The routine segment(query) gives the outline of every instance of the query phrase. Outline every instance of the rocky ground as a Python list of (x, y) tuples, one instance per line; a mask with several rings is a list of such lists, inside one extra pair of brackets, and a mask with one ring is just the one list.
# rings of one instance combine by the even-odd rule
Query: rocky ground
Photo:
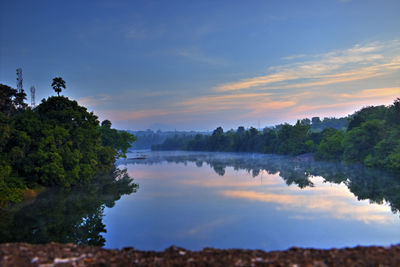
[(400, 266), (400, 245), (388, 247), (361, 247), (325, 250), (294, 248), (284, 251), (265, 252), (260, 250), (250, 250), (232, 249), (224, 250), (220, 249), (206, 248), (200, 251), (191, 251), (176, 247), (171, 247), (162, 252), (140, 251), (133, 248), (125, 248), (121, 250), (109, 250), (98, 247), (82, 246), (71, 244), (61, 244), (53, 243), (42, 245), (34, 245), (22, 243), (10, 243), (8, 244), (0, 244), (0, 266), (101, 266), (292, 266)]

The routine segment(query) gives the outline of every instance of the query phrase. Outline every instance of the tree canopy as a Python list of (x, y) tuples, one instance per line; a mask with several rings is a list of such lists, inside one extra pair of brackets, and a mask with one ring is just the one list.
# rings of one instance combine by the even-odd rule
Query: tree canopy
[(59, 97), (60, 92), (61, 94), (62, 89), (65, 89), (66, 87), (66, 82), (60, 77), (55, 77), (55, 79), (54, 77), (51, 85), (56, 93), (57, 93)]
[[(69, 187), (79, 184), (89, 183), (96, 174), (107, 171), (113, 168), (116, 157), (124, 156), (134, 140), (134, 136), (124, 131), (120, 131), (111, 128), (111, 123), (104, 123), (101, 127), (97, 117), (92, 112), (88, 112), (85, 107), (79, 106), (77, 102), (62, 96), (52, 97), (45, 99), (33, 110), (22, 104), (26, 95), (18, 95), (17, 91), (6, 85), (0, 85), (0, 143), (0, 205), (21, 200), (23, 190), (36, 185)], [(55, 87), (62, 87), (63, 82), (55, 85)]]
[(210, 135), (199, 135), (183, 138), (178, 136), (166, 140), (162, 144), (153, 146), (154, 150), (188, 150), (211, 151), (248, 152), (274, 153), (288, 155), (298, 155), (306, 153), (315, 153), (315, 158), (321, 160), (333, 160), (354, 163), (361, 163), (370, 167), (376, 167), (393, 171), (400, 171), (400, 98), (397, 98), (391, 106), (376, 106), (366, 107), (345, 118), (326, 118), (322, 120), (318, 117), (299, 120), (295, 125), (285, 124), (278, 125), (272, 128), (265, 128), (262, 132), (254, 128), (246, 129), (242, 126), (235, 130), (225, 131), (220, 126)]

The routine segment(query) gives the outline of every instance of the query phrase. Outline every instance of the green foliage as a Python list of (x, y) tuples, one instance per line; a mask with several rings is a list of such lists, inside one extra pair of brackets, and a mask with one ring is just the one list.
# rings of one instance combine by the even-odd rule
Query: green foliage
[(358, 127), (353, 128), (347, 132), (343, 140), (344, 151), (343, 155), (343, 159), (348, 162), (363, 162), (367, 156), (372, 150), (375, 145), (383, 138), (384, 128), (384, 122), (379, 120), (372, 120), (364, 122)]
[(359, 162), (371, 167), (376, 167), (396, 172), (400, 171), (400, 126), (399, 99), (396, 99), (393, 104), (387, 107), (383, 106), (371, 107), (364, 108), (352, 115), (349, 122), (348, 131), (341, 133), (339, 132), (333, 135), (328, 135), (323, 138), (316, 154), (316, 159), (343, 160), (346, 162)]
[[(0, 208), (6, 206), (7, 206), (8, 203), (13, 202), (19, 202), (22, 200), (24, 191), (27, 187), (26, 186), (22, 180), (15, 177), (5, 176), (2, 178), (0, 178)], [(11, 172), (11, 168), (9, 166), (5, 172), (5, 173), (9, 173)], [(0, 166), (0, 171), (3, 175), (4, 173), (4, 169), (2, 170), (2, 166)]]
[(325, 135), (323, 139), (317, 149), (315, 156), (316, 159), (330, 160), (334, 160), (341, 159), (341, 157), (343, 153), (342, 141), (345, 135), (344, 131), (339, 130), (341, 131), (333, 130), (335, 131)]
[[(107, 121), (101, 127), (97, 118), (92, 112), (88, 112), (85, 107), (79, 106), (77, 102), (62, 96), (52, 97), (42, 100), (41, 104), (33, 110), (29, 108), (23, 102), (25, 95), (5, 85), (0, 85), (0, 93), (1, 97), (0, 105), (0, 202), (15, 202), (21, 199), (23, 189), (36, 184), (47, 186), (57, 186), (68, 187), (78, 184), (88, 184), (97, 173), (108, 171), (114, 167), (114, 162), (116, 157), (124, 156), (134, 140), (134, 136), (124, 131), (118, 131), (111, 128), (111, 122)], [(65, 82), (60, 78), (54, 78), (52, 86), (57, 89), (65, 87)]]
[(18, 242), (41, 243), (55, 242), (68, 243), (70, 242), (85, 245), (102, 246), (106, 243), (102, 233), (106, 232), (105, 226), (102, 220), (104, 215), (104, 207), (110, 207), (114, 206), (116, 201), (123, 195), (135, 192), (138, 186), (132, 182), (125, 170), (112, 169), (108, 172), (95, 176), (90, 184), (79, 185), (72, 188), (52, 188), (45, 191), (36, 197), (35, 201), (27, 204), (6, 209), (0, 209), (0, 243), (9, 242)]
[[(315, 158), (321, 160), (329, 160), (361, 163), (371, 167), (376, 167), (393, 171), (400, 171), (400, 98), (397, 98), (391, 106), (366, 107), (346, 118), (325, 118), (321, 121), (319, 117), (297, 121), (296, 125), (284, 124), (277, 125), (273, 128), (266, 128), (261, 132), (254, 128), (246, 129), (241, 126), (235, 131), (231, 130), (226, 132), (219, 126), (211, 135), (198, 134), (195, 136), (176, 136), (165, 140), (162, 144), (151, 147), (155, 150), (181, 150), (216, 151), (274, 153), (288, 155), (297, 155), (315, 152)], [(347, 132), (345, 128), (348, 124)]]
[(293, 126), (286, 123), (278, 133), (279, 144), (278, 153), (280, 154), (293, 155), (297, 155), (309, 152), (312, 152), (312, 147), (313, 149), (314, 144), (309, 142), (305, 143), (312, 140), (309, 140), (308, 133), (310, 126), (301, 124), (300, 121), (297, 121), (296, 125)]
[(118, 156), (123, 157), (125, 157), (125, 155), (127, 151), (132, 145), (132, 143), (136, 140), (135, 136), (125, 131), (120, 131), (111, 128), (112, 123), (108, 120), (106, 120), (102, 122), (100, 129), (102, 144), (103, 146), (110, 147), (114, 149), (118, 152)]
[(13, 115), (19, 111), (23, 110), (27, 108), (27, 104), (23, 102), (26, 98), (26, 93), (22, 90), (21, 92), (17, 92), (17, 90), (10, 87), (6, 85), (0, 84), (0, 112), (4, 114), (7, 117), (11, 117), (9, 116)]
[(352, 115), (347, 129), (349, 131), (356, 127), (360, 127), (362, 123), (367, 121), (368, 120), (385, 120), (387, 109), (385, 106), (370, 106), (364, 108)]
[(400, 169), (400, 131), (393, 130), (389, 133), (389, 137), (378, 142), (374, 147), (371, 153), (366, 157), (364, 161), (365, 165), (372, 167), (377, 167), (384, 168), (386, 167), (390, 169)]

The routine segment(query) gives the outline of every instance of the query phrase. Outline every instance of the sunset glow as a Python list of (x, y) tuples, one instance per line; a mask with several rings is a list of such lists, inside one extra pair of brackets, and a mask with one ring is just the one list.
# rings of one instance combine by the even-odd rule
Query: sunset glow
[(49, 1), (3, 1), (0, 5), (3, 14), (0, 29), (0, 77), (2, 82), (15, 86), (15, 68), (22, 67), (25, 88), (36, 85), (38, 101), (53, 93), (48, 81), (55, 76), (63, 76), (68, 83), (65, 95), (88, 107), (102, 119), (112, 119), (115, 127), (136, 130), (159, 127), (163, 130), (211, 130), (221, 125), (226, 130), (243, 125), (264, 127), (313, 116), (328, 117), (346, 116), (363, 107), (373, 105), (390, 105), (400, 94), (400, 6), (398, 1), (291, 1), (283, 3), (272, 1), (257, 1), (250, 4), (236, 1), (200, 2), (141, 2), (123, 1), (65, 2), (54, 5)]

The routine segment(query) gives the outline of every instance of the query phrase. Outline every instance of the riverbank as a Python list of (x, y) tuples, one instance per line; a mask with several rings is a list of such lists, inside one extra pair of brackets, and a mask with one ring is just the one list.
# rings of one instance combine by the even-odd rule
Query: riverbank
[(71, 244), (65, 244), (51, 243), (43, 245), (35, 245), (23, 243), (0, 244), (0, 266), (211, 266), (337, 266), (400, 266), (400, 245), (388, 247), (379, 247), (375, 246), (325, 250), (315, 249), (293, 248), (283, 251), (266, 252), (261, 250), (223, 249), (205, 248), (200, 251), (192, 251), (172, 246), (162, 252), (142, 251), (131, 248), (126, 248), (119, 250), (104, 249), (100, 247), (82, 246)]

